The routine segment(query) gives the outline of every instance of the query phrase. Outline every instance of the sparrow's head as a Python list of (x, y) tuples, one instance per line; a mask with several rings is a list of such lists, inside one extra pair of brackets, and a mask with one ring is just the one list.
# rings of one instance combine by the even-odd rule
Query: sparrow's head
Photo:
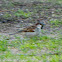
[(36, 20), (39, 22), (37, 23), (41, 25), (41, 29), (43, 29), (44, 25), (45, 25), (43, 21), (42, 23), (40, 20)]

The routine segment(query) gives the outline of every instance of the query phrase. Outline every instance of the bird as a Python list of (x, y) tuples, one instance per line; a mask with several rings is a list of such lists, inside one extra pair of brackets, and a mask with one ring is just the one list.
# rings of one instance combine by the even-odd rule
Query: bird
[(21, 30), (18, 31), (12, 34), (8, 34), (11, 35), (13, 35), (19, 33), (25, 33), (25, 35), (29, 37), (29, 36), (40, 35), (41, 33), (41, 28), (42, 30), (45, 24), (42, 22), (40, 22), (40, 20), (37, 20), (38, 22), (35, 24), (31, 26), (26, 27)]

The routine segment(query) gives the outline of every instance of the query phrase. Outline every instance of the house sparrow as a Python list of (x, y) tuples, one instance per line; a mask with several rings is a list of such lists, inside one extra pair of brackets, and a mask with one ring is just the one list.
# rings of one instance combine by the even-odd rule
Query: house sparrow
[(8, 35), (13, 35), (19, 33), (23, 33), (21, 32), (25, 33), (25, 35), (29, 36), (33, 35), (31, 36), (36, 35), (40, 35), (41, 31), (42, 28), (43, 30), (43, 27), (45, 24), (41, 22), (40, 21), (40, 20), (37, 21), (39, 22), (31, 26), (25, 27), (27, 28), (24, 28), (21, 30), (12, 34), (10, 34)]

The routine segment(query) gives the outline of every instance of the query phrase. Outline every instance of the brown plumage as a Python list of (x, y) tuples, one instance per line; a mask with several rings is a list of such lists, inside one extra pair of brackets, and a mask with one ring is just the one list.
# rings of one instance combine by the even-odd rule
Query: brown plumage
[(36, 24), (23, 29), (24, 30), (19, 30), (22, 32), (34, 32), (36, 28), (39, 23), (36, 23)]
[(45, 24), (39, 22), (31, 26), (29, 26), (25, 28), (24, 28), (21, 30), (15, 33), (9, 35), (12, 35), (16, 34), (20, 32), (35, 32), (35, 28), (36, 29), (38, 25), (41, 25), (41, 29), (43, 29), (43, 25)]

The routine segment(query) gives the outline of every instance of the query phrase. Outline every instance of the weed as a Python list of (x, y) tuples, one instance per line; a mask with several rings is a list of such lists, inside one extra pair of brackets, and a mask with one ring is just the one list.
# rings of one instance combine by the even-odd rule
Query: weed
[(48, 22), (51, 24), (51, 27), (56, 27), (54, 26), (58, 27), (60, 27), (58, 26), (62, 24), (62, 20), (52, 20)]
[(6, 13), (2, 16), (5, 18), (8, 18), (12, 16), (10, 15), (12, 14)]
[(6, 51), (7, 49), (7, 41), (5, 40), (0, 40), (0, 51)]
[(22, 10), (19, 9), (16, 13), (15, 11), (15, 16), (19, 17), (23, 16), (24, 17), (29, 17), (31, 14), (31, 12), (27, 12), (27, 13)]

